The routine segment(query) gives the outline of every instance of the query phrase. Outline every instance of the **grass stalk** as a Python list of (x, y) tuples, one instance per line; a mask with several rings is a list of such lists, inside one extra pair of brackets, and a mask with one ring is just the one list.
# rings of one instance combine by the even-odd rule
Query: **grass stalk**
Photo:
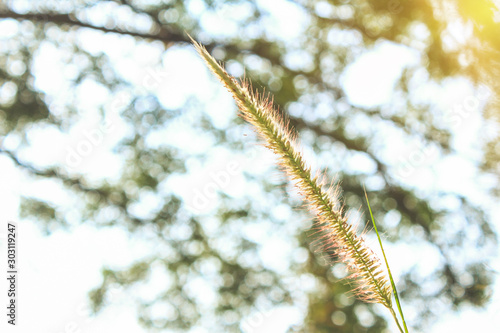
[[(225, 70), (208, 52), (202, 45), (192, 40), (196, 49), (209, 68), (232, 94), (238, 105), (241, 117), (254, 126), (257, 133), (265, 142), (265, 146), (275, 153), (279, 159), (279, 164), (283, 170), (294, 183), (299, 192), (308, 204), (309, 208), (316, 216), (318, 221), (317, 226), (322, 233), (322, 239), (325, 250), (334, 250), (335, 255), (346, 264), (350, 272), (349, 278), (356, 282), (357, 286), (354, 290), (357, 297), (366, 302), (382, 304), (390, 310), (401, 330), (395, 313), (392, 307), (392, 292), (395, 288), (392, 278), (390, 283), (383, 269), (381, 261), (367, 245), (362, 237), (358, 236), (353, 225), (349, 224), (344, 208), (340, 203), (338, 187), (331, 186), (327, 189), (324, 188), (325, 178), (317, 174), (313, 175), (311, 169), (306, 163), (298, 147), (296, 135), (289, 123), (281, 113), (274, 108), (269, 96), (265, 96), (253, 91), (249, 81), (244, 80), (240, 82), (228, 74)], [(399, 309), (399, 301), (396, 297)]]
[[(397, 290), (390, 268), (383, 246), (381, 238), (379, 234), (371, 208), (366, 190), (366, 188), (364, 191), (370, 215), (379, 243), (384, 259), (389, 277), (397, 306), (399, 312), (403, 323), (405, 333), (408, 333), (408, 329), (405, 321)], [(403, 329), (401, 327), (395, 312), (391, 306), (390, 310), (401, 332), (403, 333)]]

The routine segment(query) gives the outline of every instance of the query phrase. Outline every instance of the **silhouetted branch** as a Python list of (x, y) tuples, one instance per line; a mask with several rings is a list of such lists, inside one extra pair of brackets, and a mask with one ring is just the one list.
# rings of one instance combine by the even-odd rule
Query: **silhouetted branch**
[(118, 28), (110, 28), (94, 25), (78, 20), (74, 15), (70, 14), (42, 13), (31, 13), (21, 14), (11, 11), (0, 11), (0, 19), (5, 18), (11, 18), (19, 21), (28, 20), (35, 22), (52, 23), (63, 26), (66, 25), (91, 29), (105, 32), (131, 36), (140, 38), (158, 40), (166, 43), (175, 42), (189, 42), (187, 38), (182, 34), (170, 32), (165, 29), (161, 28), (158, 34), (143, 33), (134, 31), (123, 30)]

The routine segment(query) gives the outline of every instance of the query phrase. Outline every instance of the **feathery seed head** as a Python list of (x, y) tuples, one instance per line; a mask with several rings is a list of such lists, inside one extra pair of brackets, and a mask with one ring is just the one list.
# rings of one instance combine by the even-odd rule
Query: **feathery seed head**
[(339, 204), (339, 192), (337, 187), (331, 187), (327, 190), (322, 189), (326, 177), (319, 175), (313, 176), (310, 167), (306, 165), (302, 155), (296, 147), (296, 137), (289, 124), (277, 110), (273, 108), (271, 100), (253, 92), (250, 84), (247, 80), (240, 83), (226, 72), (222, 66), (212, 57), (204, 47), (191, 38), (196, 49), (209, 68), (232, 94), (238, 105), (242, 118), (253, 125), (261, 138), (266, 142), (266, 146), (276, 154), (279, 158), (281, 166), (303, 196), (308, 204), (310, 210), (315, 213), (319, 221), (317, 227), (322, 233), (322, 240), (325, 249), (334, 249), (337, 257), (348, 266), (351, 273), (350, 277), (357, 282), (356, 295), (361, 299), (367, 302), (380, 303), (389, 308), (392, 306), (391, 301), (392, 290), (380, 261), (373, 251), (368, 248), (364, 240), (356, 234), (355, 229), (348, 223), (342, 207), (338, 208)]

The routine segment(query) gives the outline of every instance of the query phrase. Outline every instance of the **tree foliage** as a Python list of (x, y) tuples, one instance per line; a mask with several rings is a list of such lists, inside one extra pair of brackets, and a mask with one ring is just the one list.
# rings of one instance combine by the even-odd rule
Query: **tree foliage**
[[(242, 65), (257, 87), (272, 91), (276, 104), (286, 109), (303, 142), (313, 150), (322, 166), (338, 174), (347, 206), (356, 208), (363, 204), (363, 183), (372, 194), (371, 205), (389, 241), (432, 247), (440, 262), (429, 275), (410, 269), (400, 280), (402, 299), (411, 304), (414, 315), (409, 325), (426, 326), (440, 312), (466, 304), (484, 306), (489, 298), (492, 276), (485, 266), (497, 242), (483, 207), (466, 194), (448, 190), (423, 190), (414, 184), (413, 174), (398, 175), (389, 141), (418, 141), (424, 149), (436, 149), (439, 159), (457, 154), (455, 122), (462, 125), (479, 113), (486, 124), (495, 124), (500, 119), (496, 99), (500, 24), (493, 19), (498, 9), (488, 0), (422, 1), (384, 0), (279, 1), (301, 28), (301, 34), (290, 39), (279, 34), (270, 11), (262, 2), (201, 0), (197, 1), (105, 1), (75, 0), (1, 4), (0, 23), (10, 32), (0, 48), (0, 111), (2, 144), (1, 152), (36, 180), (51, 179), (79, 199), (76, 207), (66, 207), (42, 198), (24, 198), (21, 213), (43, 222), (47, 231), (80, 223), (125, 227), (133, 234), (158, 244), (151, 255), (125, 269), (103, 268), (103, 283), (90, 293), (97, 312), (105, 303), (107, 290), (112, 285), (134, 286), (148, 283), (148, 277), (159, 269), (167, 272), (169, 284), (152, 299), (137, 298), (139, 320), (148, 327), (187, 330), (197, 324), (219, 331), (239, 331), (241, 320), (253, 310), (272, 305), (293, 304), (307, 314), (303, 326), (290, 329), (310, 332), (381, 332), (387, 324), (376, 310), (343, 296), (349, 288), (340, 277), (337, 267), (315, 253), (306, 212), (294, 209), (300, 204), (281, 180), (269, 178), (266, 173), (246, 171), (245, 178), (256, 190), (236, 198), (221, 191), (212, 215), (192, 213), (182, 196), (172, 186), (176, 178), (188, 174), (193, 164), (203, 165), (219, 148), (245, 155), (255, 139), (236, 116), (223, 127), (203, 110), (207, 107), (194, 95), (177, 107), (167, 106), (158, 90), (150, 89), (145, 79), (142, 87), (126, 76), (126, 63), (137, 59), (134, 49), (158, 51), (155, 68), (161, 68), (162, 57), (175, 49), (190, 48), (187, 32), (201, 42), (236, 74)], [(118, 176), (98, 180), (60, 164), (36, 165), (24, 151), (34, 144), (30, 133), (45, 128), (68, 134), (86, 111), (76, 93), (90, 83), (105, 92), (108, 98), (97, 106), (104, 124), (117, 112), (117, 120), (128, 129), (113, 149), (122, 161)], [(378, 48), (386, 42), (407, 47), (419, 57), (401, 73), (391, 101), (374, 107), (352, 103), (340, 81), (343, 72), (364, 52)], [(472, 94), (475, 109), (464, 113), (419, 96), (422, 87), (441, 87), (454, 80), (469, 80), (476, 88), (489, 87), (491, 99)], [(244, 230), (253, 224), (275, 236), (284, 237), (292, 250), (284, 272), (267, 267), (259, 254), (263, 246)], [(480, 138), (477, 145), (482, 152), (474, 163), (491, 181), (487, 191), (496, 196), (500, 168), (498, 132)], [(211, 148), (201, 152), (186, 152), (173, 143), (151, 144), (152, 133), (163, 133), (173, 123), (189, 127), (198, 139), (211, 142)], [(58, 65), (64, 71), (62, 89), (42, 89), (37, 77), (44, 66), (36, 58), (51, 47), (59, 52)], [(160, 302), (172, 310), (166, 316), (155, 318), (150, 309)], [(370, 171), (351, 170), (349, 160), (362, 157)], [(209, 300), (193, 286), (201, 280), (214, 297)], [(147, 201), (157, 204), (148, 214), (138, 213), (137, 207)], [(111, 54), (107, 43), (121, 44), (128, 54)], [(209, 25), (219, 17), (227, 27), (216, 31)], [(397, 215), (396, 226), (383, 223)], [(89, 37), (101, 42), (89, 48)]]

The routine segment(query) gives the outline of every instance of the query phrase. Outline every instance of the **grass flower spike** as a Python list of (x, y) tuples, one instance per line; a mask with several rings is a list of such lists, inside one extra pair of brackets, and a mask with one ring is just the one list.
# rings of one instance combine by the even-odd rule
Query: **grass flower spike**
[(265, 145), (279, 157), (280, 165), (285, 172), (294, 183), (300, 193), (305, 198), (310, 210), (317, 216), (319, 228), (322, 232), (322, 239), (325, 249), (334, 250), (337, 257), (346, 264), (350, 272), (350, 278), (355, 281), (357, 285), (355, 289), (356, 295), (365, 302), (379, 303), (390, 309), (391, 313), (395, 316), (392, 306), (392, 288), (381, 262), (371, 249), (366, 245), (364, 240), (356, 234), (354, 227), (348, 223), (344, 210), (339, 203), (338, 192), (335, 187), (324, 190), (324, 178), (318, 174), (313, 175), (310, 168), (305, 162), (303, 156), (297, 147), (297, 142), (295, 133), (291, 128), (288, 122), (279, 111), (273, 108), (272, 100), (253, 91), (249, 82), (244, 80), (240, 83), (226, 72), (224, 68), (213, 58), (203, 46), (193, 40), (193, 44), (210, 69), (232, 94), (238, 105), (242, 118), (254, 126), (259, 136), (265, 141)]

